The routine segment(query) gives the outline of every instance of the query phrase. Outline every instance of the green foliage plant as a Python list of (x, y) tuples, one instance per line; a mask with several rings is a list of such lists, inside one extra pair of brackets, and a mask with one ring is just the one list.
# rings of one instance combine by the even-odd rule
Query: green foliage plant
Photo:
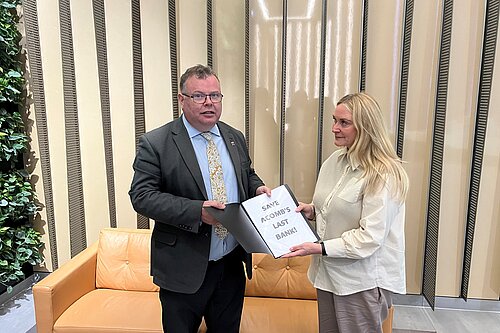
[(27, 181), (28, 175), (23, 169), (19, 171), (4, 173), (0, 172), (0, 224), (6, 222), (10, 222), (10, 224), (19, 224), (28, 219), (36, 214), (38, 208), (33, 199), (33, 191), (31, 183)]
[(22, 111), (26, 109), (25, 102), (25, 82), (23, 74), (22, 49), (20, 45), (21, 35), (18, 29), (18, 19), (17, 8), (20, 0), (0, 0), (0, 285), (6, 286), (8, 292), (12, 291), (12, 285), (26, 277), (23, 270), (26, 265), (35, 265), (43, 263), (41, 235), (33, 227), (32, 223), (37, 212), (36, 196), (24, 163), (24, 154), (29, 151), (29, 139), (27, 135), (26, 126), (22, 116)]
[(24, 279), (23, 265), (29, 264), (33, 266), (42, 262), (43, 258), (41, 252), (42, 244), (39, 233), (29, 226), (21, 226), (16, 228), (12, 227), (0, 227), (0, 237), (2, 240), (0, 243), (0, 279), (1, 283), (7, 286), (7, 292), (13, 291), (10, 284)]
[(24, 123), (21, 115), (18, 111), (13, 112), (9, 112), (4, 108), (0, 108), (0, 162), (9, 163), (12, 168), (21, 161), (19, 160), (26, 151), (29, 139), (27, 135), (24, 134)]

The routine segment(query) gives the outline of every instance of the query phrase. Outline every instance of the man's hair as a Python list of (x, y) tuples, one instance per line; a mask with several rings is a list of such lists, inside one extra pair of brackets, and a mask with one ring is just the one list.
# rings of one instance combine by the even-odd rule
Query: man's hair
[(194, 76), (198, 79), (205, 79), (210, 76), (216, 77), (218, 81), (219, 80), (215, 72), (209, 66), (205, 66), (200, 64), (194, 66), (187, 69), (182, 75), (180, 79), (180, 89), (183, 94), (184, 91), (186, 82), (189, 78)]
[(351, 161), (358, 161), (364, 170), (363, 176), (366, 180), (365, 193), (372, 193), (376, 191), (386, 184), (389, 179), (393, 180), (391, 187), (394, 196), (400, 200), (404, 200), (406, 196), (408, 188), (408, 177), (402, 166), (400, 158), (397, 155), (392, 144), (384, 124), (382, 113), (378, 104), (374, 98), (365, 93), (354, 93), (342, 97), (337, 104), (345, 106), (352, 113), (353, 124), (357, 131), (356, 137), (352, 145), (348, 151), (348, 155)]

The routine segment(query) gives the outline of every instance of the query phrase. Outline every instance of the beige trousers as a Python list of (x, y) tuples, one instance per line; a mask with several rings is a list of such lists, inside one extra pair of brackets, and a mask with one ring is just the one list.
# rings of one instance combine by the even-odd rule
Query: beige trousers
[(382, 288), (376, 288), (349, 295), (341, 296), (317, 289), (318, 302), (319, 324), (319, 333), (382, 333), (382, 324), (388, 314), (388, 310), (392, 305), (392, 293)]

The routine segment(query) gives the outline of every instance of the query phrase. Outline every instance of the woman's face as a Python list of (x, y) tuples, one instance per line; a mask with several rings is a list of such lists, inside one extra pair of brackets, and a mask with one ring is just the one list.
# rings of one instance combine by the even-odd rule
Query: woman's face
[(335, 109), (333, 113), (333, 122), (332, 131), (335, 137), (334, 142), (335, 146), (350, 148), (356, 139), (357, 131), (353, 123), (352, 118), (352, 114), (343, 104), (339, 104)]

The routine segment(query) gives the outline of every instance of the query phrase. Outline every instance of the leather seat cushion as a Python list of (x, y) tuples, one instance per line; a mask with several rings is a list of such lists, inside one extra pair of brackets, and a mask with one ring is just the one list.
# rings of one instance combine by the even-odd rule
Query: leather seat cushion
[(128, 291), (104, 289), (97, 289), (86, 294), (70, 306), (58, 319), (55, 323), (54, 328), (54, 333), (72, 333), (76, 332), (83, 333), (140, 332), (148, 333), (151, 332), (162, 332), (161, 317), (161, 308), (158, 293), (153, 292)]
[(293, 333), (318, 332), (318, 321), (317, 302), (313, 300), (283, 299), (277, 298), (253, 297), (245, 297), (244, 306), (240, 333), (263, 332), (280, 332)]

